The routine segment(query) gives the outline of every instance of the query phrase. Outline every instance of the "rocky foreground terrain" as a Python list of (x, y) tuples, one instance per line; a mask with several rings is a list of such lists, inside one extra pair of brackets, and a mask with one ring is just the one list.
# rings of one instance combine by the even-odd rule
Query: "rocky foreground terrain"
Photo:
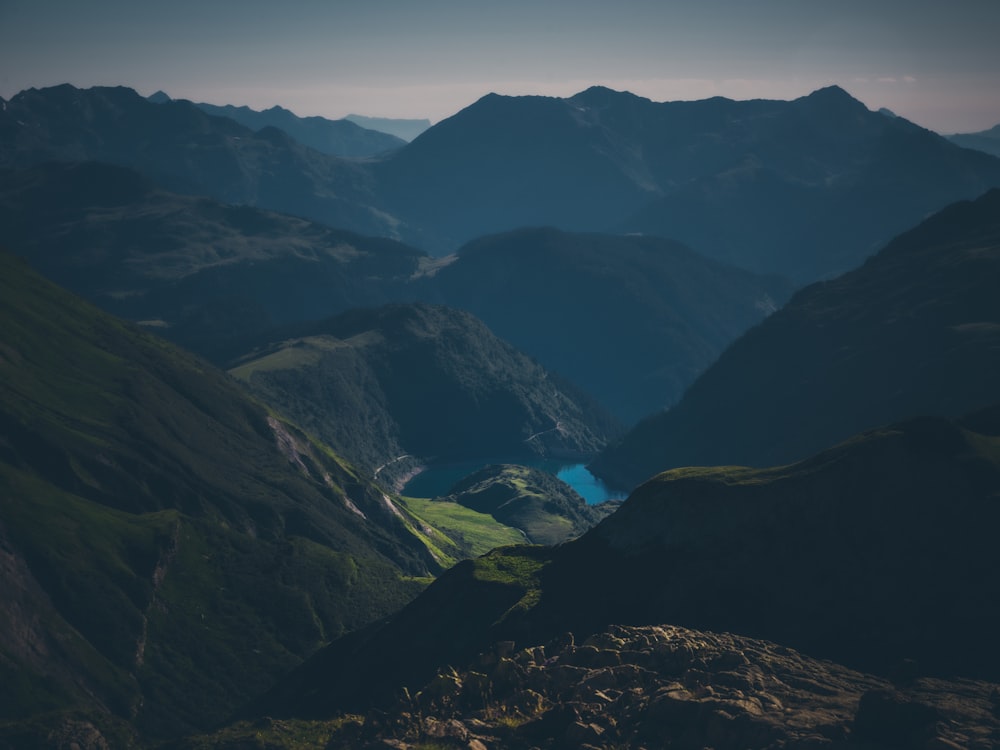
[[(920, 749), (975, 748), (983, 750), (1000, 746), (1000, 686), (993, 683), (916, 677), (918, 665), (903, 662), (890, 680), (871, 676), (761, 640), (667, 626), (613, 627), (576, 644), (571, 633), (542, 647), (517, 650), (512, 642), (502, 642), (464, 670), (445, 669), (420, 690), (405, 691), (394, 709), (344, 723), (330, 739), (327, 748), (460, 748), (471, 750), (490, 748), (657, 748), (770, 749), (905, 748)], [(257, 728), (277, 729), (282, 722), (265, 723)]]
[[(889, 678), (876, 677), (766, 641), (665, 625), (636, 627), (614, 626), (577, 643), (570, 632), (543, 646), (518, 650), (512, 641), (500, 642), (464, 669), (445, 668), (419, 690), (402, 689), (395, 707), (322, 720), (260, 718), (167, 745), (168, 750), (278, 750), (289, 748), (316, 750), (561, 750), (905, 750), (986, 750), (1000, 747), (1000, 685), (990, 682), (919, 677), (920, 664), (902, 661)], [(103, 750), (116, 745), (87, 721), (67, 718), (49, 732), (46, 747)], [(0, 742), (4, 750), (17, 746)]]

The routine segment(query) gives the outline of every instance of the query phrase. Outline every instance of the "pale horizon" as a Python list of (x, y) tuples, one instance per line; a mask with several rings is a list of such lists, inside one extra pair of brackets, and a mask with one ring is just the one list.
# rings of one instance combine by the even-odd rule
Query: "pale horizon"
[(534, 3), (518, 0), (500, 7), (459, 0), (431, 0), (418, 6), (398, 0), (327, 2), (300, 0), (280, 6), (258, 0), (203, 2), (180, 0), (169, 7), (111, 0), (82, 4), (61, 0), (30, 3), (0, 0), (0, 26), (6, 30), (0, 49), (0, 96), (8, 100), (21, 90), (68, 83), (80, 87), (124, 85), (146, 96), (163, 89), (171, 98), (265, 109), (279, 104), (301, 116), (343, 117), (349, 114), (442, 121), (488, 93), (567, 97), (596, 84), (659, 101), (695, 100), (719, 96), (735, 99), (796, 99), (824, 86), (838, 85), (873, 110), (885, 107), (923, 127), (945, 134), (986, 130), (1000, 123), (1000, 56), (993, 36), (1000, 25), (1000, 3), (989, 0), (958, 0), (948, 5), (920, 0), (845, 0), (835, 6), (807, 0), (762, 0), (751, 7), (735, 0), (709, 0), (698, 3), (627, 0), (615, 6), (589, 0)]

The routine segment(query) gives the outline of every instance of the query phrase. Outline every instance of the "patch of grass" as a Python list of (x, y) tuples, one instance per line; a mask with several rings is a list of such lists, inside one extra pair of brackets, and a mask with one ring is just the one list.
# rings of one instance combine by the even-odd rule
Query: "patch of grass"
[(534, 588), (538, 586), (538, 575), (547, 561), (536, 554), (531, 554), (531, 550), (540, 550), (545, 548), (521, 547), (511, 547), (496, 550), (475, 560), (474, 577), (479, 580), (522, 586), (526, 588)]
[(332, 734), (351, 723), (361, 723), (361, 717), (349, 715), (328, 720), (276, 719), (265, 718), (251, 722), (245, 721), (236, 723), (218, 731), (187, 738), (174, 746), (178, 750), (217, 750), (221, 748), (267, 748), (287, 750), (321, 750), (326, 747)]
[(478, 512), (456, 503), (405, 497), (400, 499), (411, 513), (458, 542), (463, 551), (470, 556), (478, 556), (486, 553), (495, 548), (524, 543), (524, 535), (518, 530), (500, 523), (490, 515)]

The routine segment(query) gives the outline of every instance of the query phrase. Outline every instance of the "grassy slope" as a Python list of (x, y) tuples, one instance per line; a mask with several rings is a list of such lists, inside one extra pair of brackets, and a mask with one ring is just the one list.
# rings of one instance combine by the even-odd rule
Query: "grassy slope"
[(135, 726), (152, 735), (169, 735), (214, 723), (325, 641), (397, 609), (422, 586), (420, 577), (440, 567), (401, 511), (333, 454), (245, 397), (227, 378), (196, 358), (101, 313), (30, 272), (20, 261), (0, 254), (0, 527), (6, 576), (1, 667), (7, 677), (3, 717), (22, 719), (40, 710), (78, 706), (101, 716), (135, 717)]
[(473, 510), (457, 503), (419, 498), (402, 497), (401, 501), (412, 514), (447, 535), (466, 556), (480, 556), (495, 548), (521, 543), (524, 539), (522, 532), (517, 529), (493, 519), (490, 515)]

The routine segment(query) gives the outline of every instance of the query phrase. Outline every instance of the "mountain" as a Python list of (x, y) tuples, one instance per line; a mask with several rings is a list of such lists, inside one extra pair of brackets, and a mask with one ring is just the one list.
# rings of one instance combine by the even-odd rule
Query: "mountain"
[(698, 373), (712, 362), (729, 342), (781, 305), (790, 296), (791, 284), (779, 278), (759, 276), (710, 260), (677, 243), (659, 238), (559, 232), (553, 229), (525, 229), (472, 241), (425, 279), (428, 297), (472, 312), (500, 336), (542, 363), (546, 368), (566, 376), (607, 406), (619, 418), (629, 424), (674, 402)]
[(13, 256), (0, 253), (0, 569), (0, 746), (35, 747), (25, 736), (83, 718), (109, 737), (136, 730), (146, 739), (174, 736), (215, 725), (326, 641), (388, 614), (410, 599), (443, 564), (440, 554), (451, 542), (394, 501), (331, 450), (246, 395), (231, 378), (196, 357), (104, 313), (41, 278)]
[[(419, 461), (451, 462), (500, 456), (514, 457), (590, 457), (621, 432), (615, 420), (570, 386), (549, 375), (543, 368), (494, 335), (480, 321), (464, 311), (422, 304), (399, 304), (373, 309), (356, 309), (320, 323), (304, 325), (237, 362), (231, 373), (248, 384), (255, 393), (359, 466), (389, 481)], [(403, 455), (412, 461), (397, 462)]]
[(0, 112), (0, 167), (30, 167), (45, 161), (104, 161), (135, 169), (169, 190), (291, 213), (355, 232), (400, 239), (437, 255), (446, 255), (476, 237), (535, 225), (574, 231), (651, 234), (673, 238), (705, 254), (757, 272), (778, 273), (801, 284), (851, 269), (892, 237), (941, 207), (1000, 185), (1000, 159), (958, 146), (909, 122), (870, 111), (840, 88), (830, 87), (792, 101), (734, 101), (718, 98), (695, 102), (657, 102), (595, 86), (568, 99), (488, 96), (426, 130), (409, 144), (376, 158), (344, 160), (311, 150), (274, 126), (255, 131), (226, 118), (213, 117), (186, 100), (154, 103), (123, 87), (80, 89), (65, 85), (20, 92)]
[(339, 159), (307, 148), (282, 131), (272, 127), (254, 131), (227, 118), (210, 116), (188, 101), (172, 101), (156, 104), (125, 87), (96, 87), (84, 90), (65, 85), (42, 89), (28, 89), (14, 96), (0, 112), (0, 167), (30, 167), (46, 161), (102, 161), (132, 168), (169, 190), (181, 193), (208, 196), (227, 203), (247, 204), (307, 217), (333, 226), (395, 237), (394, 221), (377, 207), (379, 202), (365, 169), (354, 161)]
[(613, 484), (629, 487), (660, 471), (679, 466), (729, 464), (772, 465), (796, 460), (864, 429), (918, 414), (956, 415), (995, 402), (1000, 396), (1000, 226), (1000, 189), (972, 201), (952, 205), (897, 238), (854, 272), (803, 289), (782, 309), (740, 338), (691, 386), (676, 406), (644, 421), (596, 460), (591, 470)]
[[(328, 717), (365, 706), (390, 706), (423, 686), (449, 687), (449, 665), (465, 665), (478, 673), (480, 701), (501, 692), (531, 669), (504, 662), (514, 648), (530, 652), (565, 687), (582, 686), (585, 670), (551, 667), (568, 642), (583, 643), (568, 666), (608, 668), (594, 687), (609, 690), (605, 704), (626, 693), (652, 701), (643, 669), (615, 668), (637, 657), (619, 640), (598, 635), (617, 626), (676, 626), (764, 639), (781, 645), (773, 653), (789, 655), (788, 648), (901, 682), (947, 676), (996, 681), (1000, 678), (1000, 653), (994, 643), (1000, 620), (1000, 558), (994, 538), (1000, 515), (1000, 407), (955, 422), (939, 418), (917, 419), (865, 433), (802, 462), (772, 469), (720, 467), (667, 472), (639, 487), (619, 509), (582, 537), (555, 547), (506, 548), (453, 567), (391, 620), (332, 643), (290, 674), (254, 708), (271, 716)], [(662, 671), (689, 664), (700, 671), (682, 686), (689, 690), (716, 683), (758, 694), (763, 684), (735, 677), (758, 657), (697, 660), (698, 647), (679, 646), (660, 650)], [(574, 703), (558, 702), (541, 706), (570, 712)], [(652, 645), (647, 640), (634, 643), (637, 651)], [(759, 715), (774, 716), (772, 708), (762, 706)], [(620, 660), (603, 649), (621, 650)], [(670, 738), (671, 724), (658, 727)], [(475, 686), (463, 694), (475, 700)]]
[(270, 127), (278, 128), (305, 146), (328, 155), (351, 158), (372, 156), (404, 146), (406, 141), (387, 132), (368, 128), (348, 119), (332, 120), (317, 116), (301, 117), (278, 105), (262, 111), (257, 111), (245, 106), (221, 106), (204, 103), (196, 103), (198, 108), (214, 116), (227, 117), (255, 131)]
[(447, 496), (440, 498), (440, 502), (452, 502), (492, 516), (501, 523), (522, 530), (528, 542), (536, 544), (557, 544), (583, 533), (616, 509), (620, 503), (611, 501), (591, 506), (567, 484), (543, 471), (515, 465), (491, 465), (469, 475), (454, 485)]
[(975, 196), (1000, 183), (1000, 160), (957, 148), (942, 137), (906, 121), (870, 111), (840, 88), (830, 87), (793, 101), (733, 101), (721, 98), (689, 102), (657, 102), (596, 86), (569, 98), (487, 96), (425, 132), (405, 148), (372, 166), (389, 211), (422, 232), (409, 238), (432, 253), (443, 253), (477, 236), (525, 226), (552, 225), (565, 230), (640, 232), (674, 238), (708, 255), (759, 272), (784, 274), (801, 283), (849, 270), (892, 237), (948, 203)]
[(265, 331), (286, 323), (327, 317), (353, 307), (381, 304), (398, 298), (409, 277), (416, 273), (427, 256), (392, 240), (361, 236), (291, 216), (168, 192), (129, 168), (87, 161), (82, 163), (49, 163), (22, 170), (0, 170), (0, 230), (8, 246), (27, 259), (37, 271), (116, 315), (144, 323), (181, 344), (220, 362), (241, 354)]
[(374, 117), (354, 114), (346, 115), (345, 120), (353, 122), (365, 128), (390, 134), (407, 142), (411, 141), (432, 125), (429, 119), (409, 119)]
[(8, 244), (46, 276), (117, 315), (152, 326), (163, 335), (222, 364), (264, 342), (272, 327), (329, 317), (355, 307), (372, 307), (395, 301), (424, 300), (470, 310), (504, 338), (597, 397), (622, 420), (632, 422), (675, 401), (697, 374), (733, 339), (787, 299), (791, 285), (778, 279), (762, 278), (710, 261), (665, 239), (560, 233), (554, 230), (525, 230), (473, 242), (452, 259), (434, 259), (398, 242), (336, 230), (295, 217), (168, 192), (128, 168), (91, 162), (45, 164), (21, 170), (0, 170), (0, 229)]
[(1000, 123), (991, 129), (975, 133), (961, 134), (955, 134), (947, 136), (948, 140), (964, 148), (974, 149), (980, 151), (996, 156), (1000, 156)]

